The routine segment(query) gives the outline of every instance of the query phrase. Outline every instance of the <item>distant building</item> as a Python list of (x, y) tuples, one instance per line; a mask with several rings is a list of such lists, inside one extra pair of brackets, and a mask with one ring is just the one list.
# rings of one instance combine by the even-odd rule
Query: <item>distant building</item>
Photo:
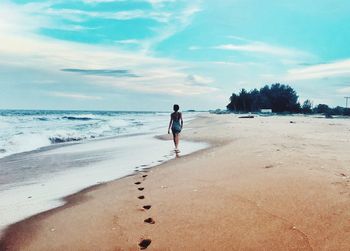
[(267, 114), (272, 113), (272, 109), (261, 109), (260, 112), (261, 113)]

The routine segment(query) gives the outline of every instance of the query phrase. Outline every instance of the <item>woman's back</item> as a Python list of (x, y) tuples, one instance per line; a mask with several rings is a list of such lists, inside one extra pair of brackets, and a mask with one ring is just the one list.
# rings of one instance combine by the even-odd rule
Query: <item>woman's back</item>
[(175, 123), (175, 121), (178, 122), (179, 122), (181, 118), (181, 113), (179, 112), (173, 112), (171, 115), (171, 117)]

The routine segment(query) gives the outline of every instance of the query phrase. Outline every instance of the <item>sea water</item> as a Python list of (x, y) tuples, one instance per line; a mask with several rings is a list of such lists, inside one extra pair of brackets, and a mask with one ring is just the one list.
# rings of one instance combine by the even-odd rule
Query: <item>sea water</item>
[(21, 110), (0, 110), (0, 158), (16, 153), (34, 150), (42, 147), (65, 142), (73, 142), (103, 138), (120, 135), (126, 135), (134, 133), (145, 133), (153, 131), (154, 129), (164, 127), (164, 120), (169, 116), (167, 113), (153, 112), (121, 112), (99, 111), (55, 111)]
[[(176, 157), (171, 141), (158, 140), (154, 136), (166, 133), (170, 114), (158, 112), (126, 112), (58, 111), (25, 111), (3, 110), (0, 113), (0, 230), (8, 225), (40, 212), (59, 206), (63, 204), (62, 198), (89, 186), (116, 179), (134, 173), (137, 166), (139, 170), (153, 166)], [(207, 147), (205, 143), (186, 142), (181, 141), (181, 156)], [(198, 115), (192, 113), (184, 113), (185, 122), (194, 118)]]

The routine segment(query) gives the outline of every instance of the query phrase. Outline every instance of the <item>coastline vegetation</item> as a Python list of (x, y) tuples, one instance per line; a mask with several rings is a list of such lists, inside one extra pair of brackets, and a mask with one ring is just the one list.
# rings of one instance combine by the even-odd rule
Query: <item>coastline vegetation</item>
[(299, 97), (294, 89), (288, 85), (277, 83), (270, 86), (266, 85), (258, 90), (256, 88), (250, 91), (243, 89), (237, 94), (233, 93), (230, 98), (230, 102), (226, 107), (228, 111), (238, 113), (259, 112), (263, 109), (270, 109), (273, 113), (286, 114), (295, 114), (299, 113), (304, 114), (323, 114), (327, 117), (331, 117), (333, 115), (337, 115), (350, 116), (350, 108), (346, 108), (338, 106), (333, 108), (330, 107), (326, 104), (319, 104), (314, 107), (312, 101), (308, 99), (301, 104), (298, 100)]

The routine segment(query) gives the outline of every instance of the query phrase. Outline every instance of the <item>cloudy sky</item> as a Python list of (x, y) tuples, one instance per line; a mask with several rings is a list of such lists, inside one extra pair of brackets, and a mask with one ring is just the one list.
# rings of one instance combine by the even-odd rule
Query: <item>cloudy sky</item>
[(291, 85), (299, 94), (301, 103), (309, 97), (315, 104), (326, 103), (332, 106), (345, 104), (344, 96), (350, 96), (350, 1), (346, 0), (293, 0), (146, 0), (50, 0), (46, 1), (22, 0), (0, 0), (0, 108), (114, 110), (170, 110), (173, 103), (179, 103), (183, 109), (204, 109), (225, 108), (231, 92), (237, 92), (242, 88), (250, 89), (277, 82)]

